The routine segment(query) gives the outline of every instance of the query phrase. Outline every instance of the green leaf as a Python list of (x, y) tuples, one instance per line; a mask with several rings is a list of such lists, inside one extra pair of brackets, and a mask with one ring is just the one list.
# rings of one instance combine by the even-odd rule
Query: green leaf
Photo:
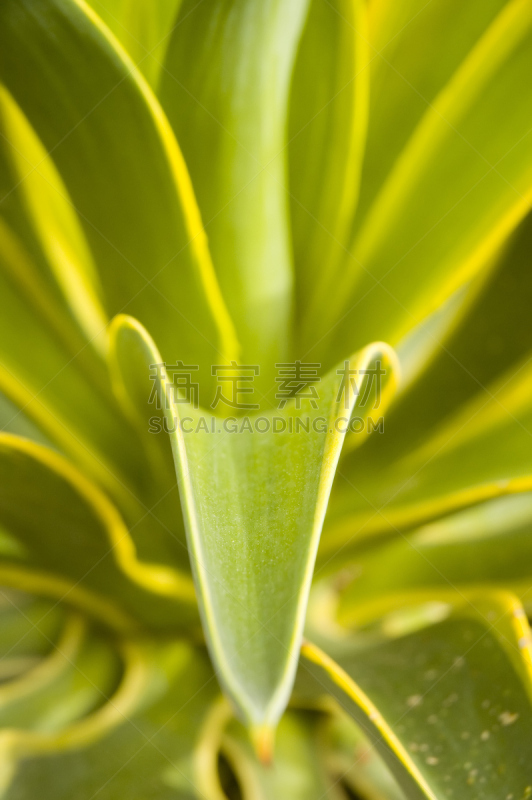
[[(22, 414), (19, 419), (17, 409), (4, 421), (10, 429), (43, 440), (50, 439), (90, 471), (121, 500), (127, 493), (124, 484), (139, 484), (139, 475), (135, 476), (136, 450), (131, 428), (122, 419), (111, 392), (102, 353), (105, 349), (105, 318), (100, 304), (94, 267), (77, 220), (60, 178), (22, 113), (5, 89), (0, 89), (0, 279), (3, 302), (0, 351), (0, 387)], [(42, 430), (39, 434), (27, 417)]]
[(61, 637), (53, 645), (52, 652), (35, 666), (16, 678), (2, 684), (0, 688), (0, 738), (7, 739), (6, 729), (46, 732), (56, 732), (98, 707), (113, 690), (118, 666), (116, 655), (107, 643), (87, 635), (86, 624), (79, 618), (70, 618), (66, 623)]
[[(387, 417), (387, 426), (385, 442), (386, 459), (391, 460), (413, 449), (429, 437), (439, 424), (476, 395), (483, 396), (483, 389), (512, 368), (516, 368), (532, 350), (532, 332), (530, 324), (530, 306), (532, 302), (532, 274), (528, 268), (532, 238), (532, 216), (529, 215), (497, 258), (490, 275), (471, 289), (460, 319), (450, 336), (431, 342), (435, 357), (406, 393), (402, 393)], [(403, 367), (403, 347), (397, 350)], [(367, 457), (371, 459), (377, 454), (366, 451)]]
[(162, 0), (156, 3), (147, 3), (143, 0), (105, 0), (91, 0), (90, 4), (106, 23), (123, 46), (137, 67), (144, 75), (154, 90), (157, 90), (166, 50), (182, 0)]
[(381, 464), (378, 484), (367, 476), (367, 465), (353, 458), (350, 467), (343, 467), (340, 473), (344, 480), (331, 504), (330, 522), (323, 537), (323, 557), (333, 556), (341, 548), (337, 558), (345, 558), (362, 544), (375, 541), (380, 537), (395, 537), (437, 518), (491, 499), (532, 490), (532, 456), (529, 439), (532, 434), (532, 408), (529, 388), (532, 374), (530, 363), (527, 359), (460, 409), (418, 448), (404, 458), (387, 465)]
[[(370, 108), (367, 145), (363, 169), (360, 214), (356, 221), (357, 226), (364, 219), (372, 202), (386, 180), (420, 121), (504, 6), (507, 0), (478, 0), (465, 4), (457, 0), (433, 0), (428, 4), (420, 0), (405, 0), (399, 4), (387, 0), (378, 0), (371, 5), (368, 12), (369, 34), (368, 48), (371, 61), (371, 81)], [(430, 40), (430, 49), (423, 45)]]
[[(108, 322), (101, 301), (101, 290), (94, 265), (78, 220), (65, 187), (51, 160), (15, 101), (4, 88), (0, 88), (1, 150), (7, 174), (11, 178), (5, 187), (1, 207), (13, 226), (21, 225), (20, 216), (27, 217), (27, 228), (20, 230), (24, 240), (37, 238), (46, 267), (42, 271), (53, 290), (58, 287), (72, 313), (91, 344), (105, 351), (105, 330)], [(14, 202), (10, 198), (11, 193), (15, 195)]]
[(210, 378), (210, 365), (236, 352), (233, 330), (216, 282), (198, 209), (184, 161), (169, 125), (154, 95), (123, 51), (83, 0), (8, 0), (0, 8), (0, 77), (21, 107), (56, 164), (84, 228), (104, 289), (107, 310), (113, 314), (128, 308), (153, 329), (161, 343), (162, 350), (171, 359), (177, 341), (186, 362), (203, 364), (206, 378)]
[[(149, 663), (143, 648), (137, 644), (123, 645), (124, 670), (117, 689), (113, 692), (108, 680), (102, 680), (102, 668), (105, 675), (105, 664), (106, 652), (93, 643), (91, 656), (92, 663), (85, 663), (81, 654), (74, 660), (69, 661), (69, 674), (63, 675), (63, 695), (60, 706), (53, 708), (54, 698), (53, 687), (36, 687), (36, 694), (42, 693), (42, 697), (37, 697), (45, 706), (48, 699), (51, 711), (43, 724), (31, 729), (9, 725), (0, 731), (0, 757), (3, 765), (1, 790), (4, 796), (22, 762), (33, 756), (59, 753), (90, 745), (118, 726), (124, 718), (136, 709), (149, 683)], [(62, 651), (57, 651), (55, 658), (60, 659)]]
[(0, 437), (0, 522), (22, 548), (22, 555), (15, 557), (4, 554), (0, 566), (0, 580), (9, 585), (69, 602), (117, 628), (133, 628), (139, 623), (159, 628), (177, 628), (188, 625), (195, 620), (194, 590), (189, 576), (163, 564), (140, 561), (131, 535), (117, 510), (100, 490), (59, 455), (30, 441), (2, 433)]
[(317, 720), (309, 713), (289, 711), (282, 718), (277, 731), (275, 757), (271, 765), (265, 766), (258, 762), (250, 740), (244, 728), (235, 722), (231, 723), (222, 740), (222, 751), (232, 768), (238, 780), (243, 800), (337, 800), (341, 800), (344, 796), (340, 789), (326, 773), (319, 740)]
[(359, 575), (341, 595), (338, 611), (339, 617), (344, 624), (361, 624), (389, 609), (429, 602), (458, 602), (471, 591), (509, 588), (518, 595), (527, 607), (532, 601), (530, 596), (532, 554), (531, 549), (532, 510), (531, 495), (525, 495), (491, 501), (425, 526), (406, 539), (399, 539), (360, 557), (357, 561)]
[[(0, 689), (0, 760), (2, 764), (0, 790), (3, 797), (20, 761), (31, 755), (71, 749), (88, 744), (107, 732), (119, 723), (123, 714), (133, 710), (138, 692), (146, 682), (143, 655), (139, 645), (123, 645), (122, 650), (124, 672), (121, 677), (119, 661), (110, 642), (88, 632), (86, 624), (79, 617), (69, 617), (60, 636), (56, 642), (44, 634), (51, 649), (50, 654), (23, 673), (11, 680), (4, 681)], [(31, 619), (26, 614), (23, 602), (20, 609), (16, 598), (9, 598), (10, 605), (25, 617), (31, 627)], [(120, 676), (120, 684), (115, 692), (116, 680)]]
[[(193, 800), (196, 796), (196, 747), (201, 741), (203, 723), (219, 691), (205, 655), (182, 642), (140, 648), (139, 653), (131, 654), (122, 686), (101, 709), (108, 715), (108, 724), (97, 714), (80, 721), (78, 728), (85, 736), (85, 741), (69, 742), (65, 740), (48, 753), (27, 752), (4, 796), (6, 800), (21, 800), (38, 794), (42, 799), (66, 800), (76, 796), (90, 797), (96, 795), (103, 800), (172, 800)], [(92, 724), (94, 732), (86, 730)]]
[(10, 433), (32, 439), (42, 444), (50, 446), (51, 444), (44, 435), (29, 418), (6, 397), (0, 393), (0, 431)]
[(49, 653), (51, 644), (56, 641), (65, 619), (65, 609), (55, 603), (18, 592), (11, 591), (3, 587), (0, 593), (0, 607), (1, 633), (0, 648), (2, 668), (2, 680), (16, 676), (39, 661), (43, 656)]
[[(196, 191), (221, 287), (236, 325), (245, 363), (260, 364), (263, 391), (271, 391), (274, 362), (286, 359), (289, 349), (293, 280), (285, 173), (286, 169), (285, 137), (289, 86), (298, 42), (305, 19), (308, 0), (283, 3), (278, 0), (217, 0), (208, 3), (185, 0), (170, 43), (161, 80), (161, 99), (181, 145)], [(157, 329), (149, 326), (157, 342)]]
[(389, 769), (360, 728), (348, 717), (341, 712), (330, 715), (325, 721), (321, 746), (326, 749), (325, 758), (329, 771), (341, 785), (349, 788), (356, 797), (362, 797), (366, 800), (405, 800), (405, 796), (399, 787)]
[(409, 798), (445, 798), (450, 796), (487, 800), (509, 796), (522, 799), (530, 796), (531, 722), (530, 645), (521, 639), (530, 635), (522, 609), (511, 597), (496, 598), (490, 603), (485, 596), (470, 606), (466, 605), (447, 620), (416, 633), (365, 649), (344, 643), (337, 664), (314, 645), (304, 645), (300, 679), (315, 692), (329, 691), (362, 728), (386, 760)]
[(315, 308), (309, 311), (310, 342), (321, 342), (313, 357), (326, 351), (322, 337), (328, 333), (327, 352), (332, 363), (341, 342), (349, 341), (352, 347), (379, 336), (394, 345), (465, 283), (475, 276), (528, 212), (532, 188), (532, 154), (527, 103), (518, 87), (532, 75), (531, 36), (532, 15), (530, 5), (522, 0), (514, 0), (504, 6), (427, 109), (387, 177), (355, 237), (350, 254), (337, 273), (331, 273), (326, 313), (312, 318)]
[(133, 431), (123, 418), (110, 391), (103, 362), (95, 363), (97, 356), (88, 352), (87, 343), (65, 317), (62, 305), (57, 303), (19, 239), (0, 218), (0, 287), (3, 303), (3, 312), (0, 317), (0, 387), (3, 393), (37, 425), (53, 443), (67, 453), (101, 483), (128, 509), (132, 504), (131, 486), (137, 488), (143, 479), (138, 470), (138, 444)]
[[(343, 387), (340, 375), (333, 373), (321, 381), (317, 409), (305, 398), (290, 401), (282, 411), (227, 421), (183, 402), (161, 369), (159, 373), (161, 407), (165, 409), (173, 449), (192, 563), (209, 648), (221, 680), (245, 720), (253, 727), (259, 746), (267, 754), (268, 739), (287, 702), (292, 683), (317, 544), (347, 421), (356, 412), (364, 420), (373, 412), (363, 402), (367, 378), (362, 379), (360, 402), (348, 381)], [(118, 316), (111, 329), (118, 360), (144, 357), (146, 367), (162, 363), (152, 339), (136, 320)], [(386, 380), (393, 383), (393, 352), (384, 344), (373, 344), (347, 362), (351, 369), (373, 369), (377, 361), (385, 368)]]
[(289, 141), (289, 157), (292, 236), (296, 274), (296, 300), (301, 315), (313, 292), (318, 292), (324, 278), (345, 255), (345, 249), (350, 243), (353, 219), (357, 203), (366, 132), (369, 97), (369, 50), (365, 3), (339, 0), (330, 3), (314, 0), (310, 5), (309, 13), (297, 56), (290, 96)]

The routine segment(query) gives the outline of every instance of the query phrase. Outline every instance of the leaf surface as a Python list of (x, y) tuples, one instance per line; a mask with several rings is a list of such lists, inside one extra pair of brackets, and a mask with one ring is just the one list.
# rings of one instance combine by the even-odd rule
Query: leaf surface
[(72, 617), (67, 620), (61, 635), (55, 643), (50, 639), (51, 652), (35, 666), (16, 678), (2, 684), (0, 695), (0, 728), (5, 742), (7, 728), (28, 731), (55, 732), (102, 705), (108, 694), (112, 693), (118, 669), (118, 659), (109, 644), (88, 635), (87, 627), (79, 617)]
[(156, 3), (147, 3), (143, 0), (105, 0), (92, 0), (90, 4), (106, 23), (123, 46), (135, 64), (144, 75), (154, 90), (157, 90), (166, 50), (173, 28), (177, 22), (178, 11), (182, 0), (166, 0)]
[[(359, 224), (364, 218), (377, 193), (386, 180), (417, 125), (481, 37), (505, 5), (506, 0), (474, 1), (466, 5), (456, 0), (434, 0), (429, 5), (420, 0), (408, 0), (399, 4), (389, 0), (377, 0), (368, 10), (368, 45), (371, 75), (370, 114), (367, 146), (363, 169), (363, 181)], [(423, 46), (428, 40), (431, 48)]]
[(0, 316), (0, 388), (16, 408), (6, 424), (16, 425), (18, 410), (22, 411), (54, 444), (68, 454), (113, 494), (126, 508), (130, 508), (134, 497), (131, 486), (138, 490), (143, 478), (138, 473), (138, 444), (132, 429), (123, 418), (111, 393), (103, 362), (95, 363), (96, 356), (86, 351), (87, 343), (65, 318), (62, 306), (56, 302), (21, 242), (0, 219), (0, 284), (4, 311)]
[[(15, 592), (4, 587), (0, 595), (0, 606), (2, 639), (1, 643), (2, 669), (8, 667), (2, 677), (3, 679), (15, 677), (26, 669), (28, 665), (32, 666), (49, 653), (51, 646), (57, 639), (65, 620), (66, 613), (64, 609), (49, 601), (19, 592)], [(18, 665), (21, 666), (10, 673), (11, 667)]]
[(138, 485), (139, 475), (135, 476), (135, 439), (130, 428), (122, 418), (111, 392), (103, 357), (106, 347), (106, 318), (101, 306), (97, 276), (82, 232), (61, 179), (23, 114), (6, 90), (0, 89), (0, 277), (2, 300), (0, 359), (0, 387), (15, 407), (4, 423), (17, 432), (23, 432), (41, 440), (51, 440), (80, 463), (121, 499), (126, 494), (125, 483)]
[[(391, 460), (412, 450), (433, 434), (436, 429), (475, 396), (489, 398), (490, 384), (517, 367), (532, 350), (532, 332), (530, 324), (530, 306), (532, 302), (532, 276), (529, 267), (530, 250), (532, 246), (532, 216), (528, 215), (501, 253), (497, 255), (489, 276), (471, 287), (470, 297), (449, 335), (431, 343), (435, 356), (408, 391), (401, 394), (387, 418), (387, 428), (385, 442), (386, 458)], [(402, 348), (398, 349), (398, 357), (402, 357)], [(367, 452), (370, 459), (376, 454)]]
[[(282, 411), (224, 421), (183, 401), (162, 370), (160, 374), (160, 401), (165, 413), (171, 438), (192, 563), (209, 648), (221, 680), (242, 716), (252, 727), (267, 752), (268, 739), (286, 704), (292, 683), (317, 544), (346, 425), (359, 403), (359, 398), (335, 372), (321, 381), (314, 409), (309, 399), (290, 400)], [(146, 367), (161, 360), (152, 339), (136, 320), (120, 316), (113, 324), (116, 353), (144, 353)], [(355, 370), (372, 369), (377, 361), (385, 368), (386, 382), (393, 378), (393, 354), (386, 345), (373, 344), (347, 362)], [(364, 419), (373, 409), (364, 407), (362, 390), (357, 414)]]
[(276, 739), (276, 750), (273, 764), (265, 766), (258, 762), (246, 731), (237, 723), (232, 723), (224, 735), (222, 742), (222, 750), (239, 780), (239, 784), (244, 800), (325, 800), (339, 800), (344, 797), (340, 789), (326, 773), (321, 752), (317, 721), (309, 714), (288, 711), (280, 722)]
[(56, 800), (69, 800), (78, 793), (90, 796), (94, 794), (105, 800), (119, 800), (125, 797), (135, 800), (191, 800), (197, 796), (195, 789), (195, 749), (201, 738), (205, 718), (218, 692), (211, 669), (205, 656), (181, 641), (145, 649), (131, 659), (123, 691), (114, 694), (105, 708), (112, 719), (106, 730), (101, 724), (95, 736), (71, 747), (57, 747), (48, 753), (28, 753), (19, 765), (5, 794), (6, 800), (16, 800), (35, 795)]
[(215, 278), (197, 205), (181, 152), (157, 100), (118, 43), (83, 0), (32, 0), (32, 2), (3, 2), (0, 12), (0, 77), (23, 110), (59, 170), (84, 229), (104, 288), (106, 308), (112, 315), (126, 308), (139, 316), (156, 332), (165, 356), (172, 359), (174, 345), (179, 340), (184, 358), (205, 368), (205, 379), (210, 378), (210, 364), (232, 354), (236, 348), (232, 326)]
[(484, 595), (478, 610), (467, 606), (445, 621), (416, 633), (362, 650), (344, 644), (337, 664), (312, 644), (303, 646), (302, 681), (314, 680), (314, 691), (329, 691), (362, 728), (385, 758), (409, 798), (445, 799), (452, 793), (465, 799), (487, 800), (509, 795), (525, 799), (530, 793), (530, 645), (519, 640), (530, 633), (521, 608), (511, 597), (494, 598), (491, 605)]
[[(307, 10), (308, 0), (294, 0), (290, 3), (268, 0), (202, 2), (185, 0), (170, 43), (161, 80), (161, 99), (181, 145), (193, 181), (219, 279), (241, 341), (243, 362), (261, 365), (261, 380), (265, 393), (271, 390), (274, 362), (285, 360), (290, 348), (290, 323), (293, 295), (293, 269), (291, 261), (285, 147), (289, 86), (297, 47)], [(157, 341), (157, 331), (149, 327)]]
[(51, 289), (63, 297), (64, 304), (78, 323), (91, 345), (105, 351), (105, 330), (108, 321), (102, 306), (101, 289), (92, 258), (66, 189), (51, 160), (20, 109), (5, 88), (0, 88), (0, 100), (1, 136), (0, 141), (3, 178), (2, 194), (0, 207), (9, 225), (25, 241), (38, 246), (38, 252), (34, 252), (34, 259), (41, 261), (40, 270)]
[(32, 439), (50, 447), (50, 443), (43, 434), (29, 418), (6, 397), (0, 393), (0, 431), (8, 433), (12, 433), (23, 437)]
[(394, 537), (437, 518), (497, 497), (531, 491), (532, 461), (532, 423), (531, 394), (532, 370), (528, 358), (473, 399), (435, 430), (432, 436), (410, 454), (388, 465), (381, 464), (379, 485), (370, 484), (366, 476), (367, 466), (352, 456), (351, 466), (341, 468), (337, 495), (331, 504), (330, 528), (324, 536), (324, 556), (331, 555), (344, 545), (343, 558), (363, 543), (375, 541), (377, 536)]
[(527, 103), (517, 87), (531, 74), (531, 12), (529, 3), (516, 0), (505, 5), (479, 38), (425, 112), (386, 179), (354, 239), (350, 254), (338, 274), (331, 274), (329, 302), (316, 327), (310, 325), (317, 308), (309, 309), (309, 342), (321, 342), (314, 355), (324, 351), (323, 335), (328, 335), (328, 348), (332, 360), (341, 341), (349, 341), (353, 347), (378, 335), (394, 345), (457, 290), (483, 269), (488, 259), (528, 213), (532, 183), (532, 149)]
[[(138, 559), (134, 542), (119, 513), (102, 492), (64, 459), (52, 451), (29, 441), (3, 433), (0, 437), (0, 522), (22, 549), (20, 554), (5, 554), (0, 565), (0, 578), (9, 585), (70, 602), (117, 628), (133, 628), (139, 623), (160, 628), (187, 626), (195, 617), (194, 589), (188, 575), (163, 564), (142, 562)], [(31, 500), (27, 499), (28, 486), (31, 487)]]
[(325, 277), (344, 256), (351, 239), (353, 219), (356, 210), (366, 134), (369, 97), (369, 49), (365, 3), (340, 0), (329, 3), (313, 1), (310, 5), (308, 16), (298, 52), (291, 89), (288, 142), (292, 242), (296, 275), (296, 302), (302, 315), (313, 291), (318, 291)]
[(460, 602), (470, 591), (511, 588), (527, 608), (532, 602), (531, 546), (532, 506), (530, 493), (488, 502), (422, 527), (406, 539), (399, 539), (360, 557), (357, 561), (360, 574), (342, 594), (338, 610), (341, 620), (346, 624), (361, 624), (389, 609), (429, 602)]

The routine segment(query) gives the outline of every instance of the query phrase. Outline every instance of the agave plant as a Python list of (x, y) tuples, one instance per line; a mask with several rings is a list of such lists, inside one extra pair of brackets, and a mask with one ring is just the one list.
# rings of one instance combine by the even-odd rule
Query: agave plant
[(532, 4), (525, 0), (95, 0), (0, 0), (0, 584), (0, 726), (0, 797), (100, 800), (342, 799), (523, 800), (532, 796), (532, 651), (526, 609), (532, 606), (532, 347), (530, 266), (532, 177)]

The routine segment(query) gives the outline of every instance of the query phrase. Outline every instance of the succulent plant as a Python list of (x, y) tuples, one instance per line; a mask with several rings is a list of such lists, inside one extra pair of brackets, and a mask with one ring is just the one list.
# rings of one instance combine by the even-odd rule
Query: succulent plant
[(532, 370), (531, 365), (532, 3), (521, 0), (91, 0), (0, 0), (0, 653), (0, 797), (100, 800), (224, 800), (401, 800), (525, 800), (532, 795), (532, 650), (526, 610), (532, 606)]

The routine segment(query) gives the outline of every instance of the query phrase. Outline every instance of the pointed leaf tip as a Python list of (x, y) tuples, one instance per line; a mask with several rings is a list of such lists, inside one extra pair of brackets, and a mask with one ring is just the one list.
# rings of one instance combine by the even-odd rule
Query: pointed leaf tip
[(252, 726), (250, 729), (250, 735), (256, 755), (259, 760), (264, 766), (269, 767), (273, 765), (275, 734), (275, 729), (272, 725), (262, 725)]

